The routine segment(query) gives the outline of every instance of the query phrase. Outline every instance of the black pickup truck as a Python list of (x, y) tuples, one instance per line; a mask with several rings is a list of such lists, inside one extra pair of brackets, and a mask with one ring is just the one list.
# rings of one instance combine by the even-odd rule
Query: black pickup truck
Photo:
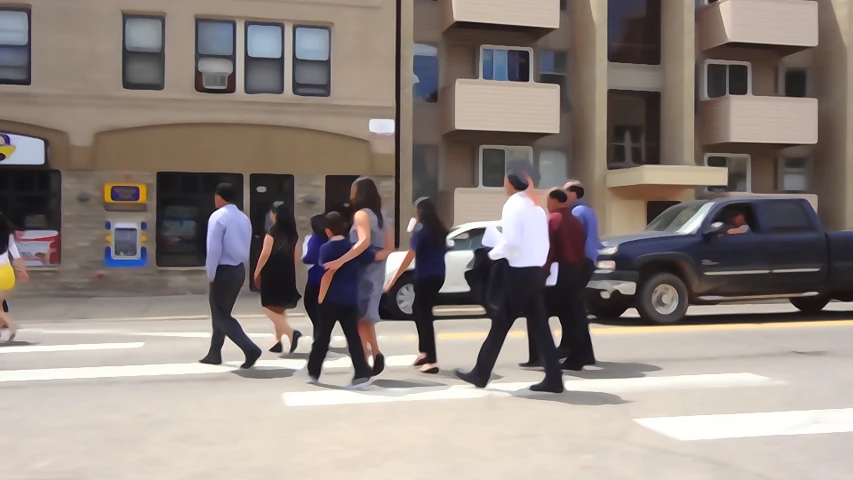
[(602, 319), (620, 317), (629, 307), (636, 307), (644, 321), (656, 324), (672, 324), (684, 319), (689, 305), (711, 305), (720, 303), (770, 299), (787, 299), (801, 311), (815, 313), (823, 309), (830, 300), (853, 301), (853, 231), (825, 232), (812, 205), (806, 199), (779, 197), (749, 197), (693, 201), (672, 206), (656, 217), (642, 233), (605, 239), (596, 264), (596, 270), (587, 288), (587, 302), (590, 313)]

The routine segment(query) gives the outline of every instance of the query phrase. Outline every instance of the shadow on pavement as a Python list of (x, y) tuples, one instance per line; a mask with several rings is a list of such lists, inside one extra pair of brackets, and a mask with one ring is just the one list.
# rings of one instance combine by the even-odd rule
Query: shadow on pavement
[(240, 369), (231, 371), (231, 373), (242, 378), (262, 380), (280, 379), (292, 377), (297, 371), (289, 369), (257, 367), (248, 370)]
[(577, 372), (573, 371), (564, 371), (565, 376), (583, 379), (607, 379), (638, 378), (645, 377), (647, 373), (661, 371), (660, 367), (654, 365), (639, 363), (625, 363), (603, 362), (599, 361), (596, 365), (596, 369)]
[(35, 341), (35, 343), (21, 340), (15, 340), (10, 342), (0, 342), (0, 350), (4, 347), (25, 346), (36, 346), (41, 344)]
[(599, 392), (582, 392), (567, 390), (561, 394), (546, 393), (516, 392), (512, 393), (514, 397), (572, 405), (594, 406), (617, 405), (621, 405), (629, 403), (629, 402), (616, 395)]
[(380, 379), (373, 382), (373, 385), (385, 388), (413, 388), (436, 387), (447, 387), (446, 384), (435, 382), (423, 382), (399, 380), (384, 380)]

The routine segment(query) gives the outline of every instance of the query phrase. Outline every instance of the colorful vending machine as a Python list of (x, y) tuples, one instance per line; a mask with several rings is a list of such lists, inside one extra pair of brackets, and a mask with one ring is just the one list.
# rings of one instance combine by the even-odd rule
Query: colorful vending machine
[(138, 268), (147, 266), (148, 262), (147, 234), (149, 218), (147, 200), (147, 189), (145, 184), (137, 183), (109, 183), (104, 185), (104, 206), (106, 215), (105, 228), (106, 232), (105, 239), (106, 245), (104, 251), (104, 266), (114, 268)]

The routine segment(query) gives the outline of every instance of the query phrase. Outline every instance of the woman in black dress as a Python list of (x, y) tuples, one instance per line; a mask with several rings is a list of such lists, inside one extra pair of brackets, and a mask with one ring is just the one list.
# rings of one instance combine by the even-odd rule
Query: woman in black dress
[(302, 257), (299, 253), (299, 240), (293, 212), (281, 202), (276, 202), (269, 215), (273, 223), (264, 239), (263, 249), (259, 257), (254, 280), (260, 291), (261, 302), (264, 312), (274, 325), (276, 343), (269, 351), (275, 353), (283, 353), (281, 340), (285, 335), (290, 341), (289, 354), (296, 350), (302, 333), (289, 325), (286, 316), (286, 310), (295, 308), (301, 297), (296, 287), (296, 259)]

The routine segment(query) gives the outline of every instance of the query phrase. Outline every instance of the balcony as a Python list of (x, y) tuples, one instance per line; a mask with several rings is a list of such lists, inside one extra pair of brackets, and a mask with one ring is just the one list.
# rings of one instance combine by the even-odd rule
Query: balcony
[(697, 36), (701, 50), (706, 52), (725, 46), (770, 49), (784, 56), (817, 46), (819, 37), (818, 6), (817, 1), (803, 0), (720, 0), (702, 8), (697, 28)]
[(816, 144), (818, 140), (818, 100), (811, 98), (756, 96), (746, 95), (742, 96), (726, 96), (700, 102), (700, 134), (703, 145), (740, 144), (762, 144), (776, 146), (807, 145)]
[(525, 142), (549, 135), (560, 133), (560, 89), (559, 85), (528, 82), (507, 82), (471, 79), (458, 79), (453, 86), (441, 90), (439, 97), (441, 108), (443, 135), (451, 135), (458, 134), (472, 140), (476, 140), (470, 134), (483, 133), (496, 133), (505, 134), (501, 139)]
[(606, 177), (606, 187), (613, 189), (618, 189), (620, 194), (627, 197), (633, 197), (668, 200), (678, 195), (682, 190), (713, 185), (727, 184), (728, 172), (726, 168), (688, 165), (643, 165), (634, 167), (607, 171)]
[(445, 34), (458, 34), (465, 35), (479, 31), (488, 31), (502, 33), (517, 33), (527, 35), (533, 42), (560, 28), (560, 0), (440, 0), (441, 4), (441, 20)]

